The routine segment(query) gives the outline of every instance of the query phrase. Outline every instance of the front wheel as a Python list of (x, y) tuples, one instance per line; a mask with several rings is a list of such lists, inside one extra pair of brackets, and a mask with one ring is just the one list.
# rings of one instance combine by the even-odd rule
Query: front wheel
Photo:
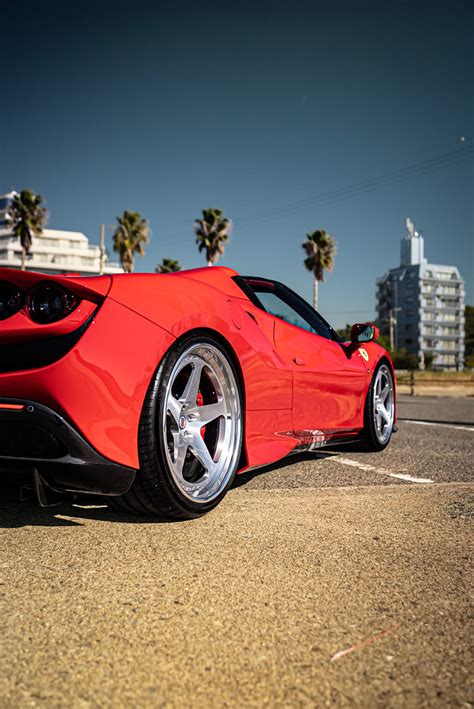
[(192, 335), (185, 338), (172, 348), (163, 361), (149, 387), (144, 404), (139, 431), (139, 449), (140, 467), (131, 491), (117, 500), (118, 506), (165, 519), (188, 519), (200, 516), (212, 509), (221, 501), (233, 481), (239, 461), (242, 443), (242, 423), (241, 396), (237, 376), (231, 359), (221, 344), (209, 336)]
[(393, 431), (395, 411), (395, 391), (392, 373), (388, 365), (383, 362), (376, 369), (367, 395), (364, 418), (365, 422), (363, 437), (361, 444), (362, 449), (366, 451), (381, 451), (388, 445)]

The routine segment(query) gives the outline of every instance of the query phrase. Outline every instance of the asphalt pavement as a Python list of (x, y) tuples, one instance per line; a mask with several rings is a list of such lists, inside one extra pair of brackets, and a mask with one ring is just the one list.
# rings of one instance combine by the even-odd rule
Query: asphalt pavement
[(460, 398), (442, 397), (404, 396), (398, 396), (398, 411), (400, 420), (418, 419), (435, 422), (456, 423), (460, 425), (474, 425), (474, 397), (468, 397)]
[(63, 505), (48, 510), (5, 498), (0, 504), (0, 707), (294, 707), (355, 706), (365, 707), (472, 706), (472, 636), (471, 615), (474, 406), (473, 399), (399, 399), (399, 427), (389, 447), (380, 454), (363, 454), (346, 447), (293, 458), (240, 476), (219, 509), (197, 521), (160, 525), (147, 519), (118, 513), (102, 505)]

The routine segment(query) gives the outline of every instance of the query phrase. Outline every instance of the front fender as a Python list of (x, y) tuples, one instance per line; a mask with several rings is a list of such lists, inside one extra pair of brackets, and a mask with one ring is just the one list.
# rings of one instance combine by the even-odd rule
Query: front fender
[(363, 345), (362, 348), (365, 349), (368, 355), (368, 366), (371, 376), (381, 360), (386, 361), (390, 368), (393, 377), (395, 400), (394, 417), (394, 421), (396, 421), (396, 391), (397, 387), (395, 369), (388, 351), (376, 342), (370, 342)]

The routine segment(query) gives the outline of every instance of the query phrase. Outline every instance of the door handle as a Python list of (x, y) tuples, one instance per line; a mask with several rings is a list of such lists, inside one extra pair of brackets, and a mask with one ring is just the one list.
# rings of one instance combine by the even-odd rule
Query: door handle
[(297, 365), (303, 366), (305, 365), (305, 361), (304, 360), (297, 356), (296, 355), (293, 359), (293, 362)]

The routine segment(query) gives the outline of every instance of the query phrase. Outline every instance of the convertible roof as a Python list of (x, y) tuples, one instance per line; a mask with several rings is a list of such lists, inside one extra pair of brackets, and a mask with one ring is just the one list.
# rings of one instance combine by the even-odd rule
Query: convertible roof
[[(159, 274), (167, 277), (198, 281), (211, 286), (230, 296), (242, 299), (246, 297), (240, 287), (234, 282), (233, 277), (238, 276), (238, 272), (231, 268), (214, 266), (201, 268), (185, 270), (169, 274)], [(119, 278), (124, 277), (120, 275)]]
[(111, 276), (113, 283), (110, 293), (112, 298), (119, 298), (119, 293), (126, 297), (129, 304), (131, 295), (135, 290), (140, 290), (140, 284), (153, 288), (153, 284), (166, 287), (166, 283), (173, 279), (182, 282), (183, 287), (193, 288), (193, 282), (198, 282), (213, 288), (230, 297), (249, 300), (233, 278), (239, 274), (235, 270), (224, 267), (205, 267), (203, 268), (193, 269), (170, 273), (160, 274), (145, 273), (115, 274)]

